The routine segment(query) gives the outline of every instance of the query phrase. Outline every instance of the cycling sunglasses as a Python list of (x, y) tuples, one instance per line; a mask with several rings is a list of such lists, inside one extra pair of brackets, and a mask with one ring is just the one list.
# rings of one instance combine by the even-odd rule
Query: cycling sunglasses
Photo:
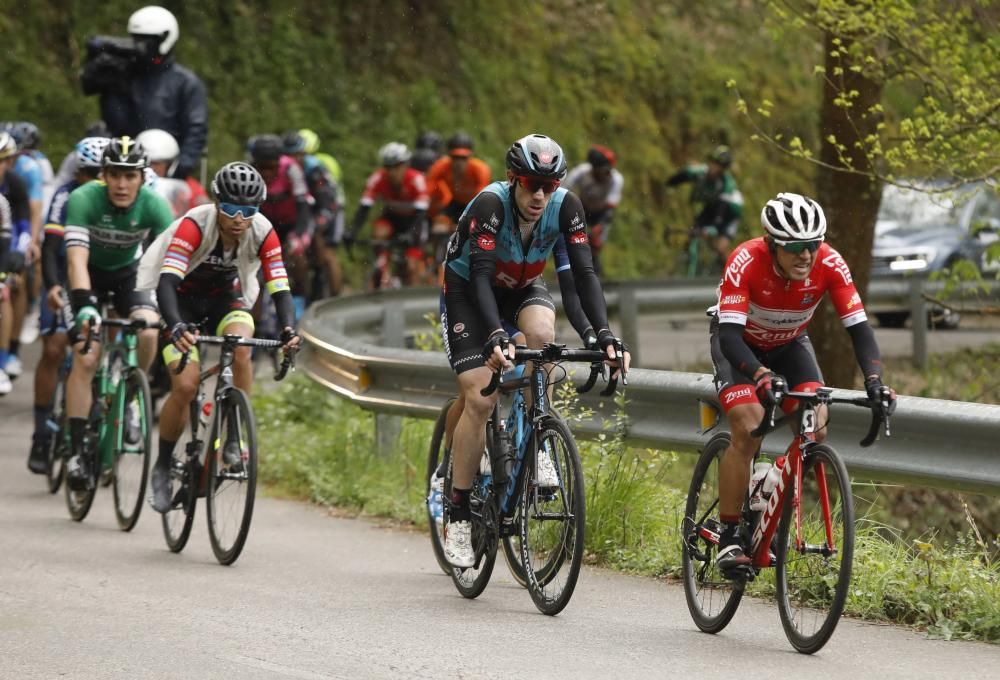
[(522, 176), (517, 176), (517, 180), (521, 187), (530, 193), (535, 194), (540, 188), (546, 194), (551, 194), (560, 186), (560, 180), (547, 180), (534, 177)]
[(800, 254), (804, 251), (808, 250), (811, 253), (815, 253), (823, 242), (820, 240), (815, 240), (813, 241), (800, 241), (784, 243), (777, 242), (783, 250), (791, 254)]
[(220, 202), (218, 205), (219, 210), (228, 217), (235, 218), (239, 215), (246, 219), (252, 218), (259, 210), (259, 206), (242, 205), (224, 202)]

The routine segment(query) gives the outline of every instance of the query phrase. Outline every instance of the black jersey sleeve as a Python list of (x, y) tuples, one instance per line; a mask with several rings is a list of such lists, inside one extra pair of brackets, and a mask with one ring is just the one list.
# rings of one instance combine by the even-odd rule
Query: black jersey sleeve
[(575, 194), (568, 192), (563, 199), (559, 216), (559, 226), (564, 238), (576, 289), (584, 312), (595, 330), (600, 331), (609, 327), (606, 302), (601, 285), (594, 268), (582, 203)]
[(882, 363), (880, 357), (880, 351), (873, 330), (867, 320), (850, 326), (846, 328), (851, 338), (856, 358), (865, 379), (873, 375), (882, 376)]
[[(470, 285), (479, 307), (481, 317), (489, 334), (502, 328), (499, 311), (493, 290), (492, 284), (496, 269), (496, 244), (499, 230), (504, 227), (504, 208), (500, 197), (490, 192), (483, 192), (476, 197), (460, 220), (458, 230), (469, 242)], [(516, 224), (509, 228), (516, 228)]]
[(161, 273), (156, 291), (159, 310), (168, 328), (172, 328), (178, 323), (183, 321), (180, 314), (177, 292), (177, 288), (182, 281), (181, 277), (173, 273)]
[(721, 352), (733, 367), (752, 380), (754, 374), (762, 365), (742, 336), (746, 327), (737, 323), (719, 323), (719, 340)]

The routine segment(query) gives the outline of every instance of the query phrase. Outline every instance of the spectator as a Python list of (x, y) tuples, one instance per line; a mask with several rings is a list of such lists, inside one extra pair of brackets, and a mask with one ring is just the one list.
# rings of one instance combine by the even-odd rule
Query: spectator
[(603, 275), (600, 253), (610, 234), (614, 212), (621, 200), (624, 183), (623, 175), (615, 168), (617, 161), (616, 154), (609, 148), (595, 144), (588, 152), (587, 161), (573, 168), (562, 185), (568, 190), (576, 194), (580, 199), (584, 208), (586, 223), (590, 231), (590, 244), (595, 270), (599, 275)]
[(173, 51), (179, 36), (179, 27), (174, 15), (162, 7), (146, 6), (132, 14), (128, 22), (128, 31), (134, 40), (136, 53), (130, 63), (126, 82), (117, 87), (85, 64), (81, 79), (85, 94), (99, 94), (101, 114), (113, 136), (127, 135), (135, 137), (144, 130), (152, 128), (165, 130), (176, 138), (180, 146), (180, 153), (170, 177), (185, 179), (200, 161), (206, 145), (208, 112), (206, 91), (203, 83), (195, 74), (175, 62)]

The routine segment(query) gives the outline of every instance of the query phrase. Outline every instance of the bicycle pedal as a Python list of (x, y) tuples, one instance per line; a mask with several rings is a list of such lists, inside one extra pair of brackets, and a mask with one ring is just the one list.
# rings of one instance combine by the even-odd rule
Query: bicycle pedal
[(739, 565), (726, 570), (722, 570), (721, 573), (724, 578), (741, 584), (745, 584), (754, 580), (756, 572), (751, 565)]

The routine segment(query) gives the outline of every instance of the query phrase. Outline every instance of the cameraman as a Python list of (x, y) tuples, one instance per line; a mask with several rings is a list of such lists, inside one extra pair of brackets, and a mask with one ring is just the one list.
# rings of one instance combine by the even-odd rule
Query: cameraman
[(101, 114), (113, 136), (127, 135), (135, 137), (144, 130), (152, 128), (165, 130), (175, 137), (180, 146), (180, 154), (170, 176), (183, 180), (194, 170), (201, 158), (206, 144), (208, 111), (205, 87), (201, 80), (190, 71), (175, 62), (172, 51), (179, 37), (178, 22), (171, 12), (159, 6), (147, 6), (132, 14), (127, 24), (132, 40), (99, 36), (88, 40), (88, 57), (81, 73), (81, 81), (85, 95), (99, 94)]

